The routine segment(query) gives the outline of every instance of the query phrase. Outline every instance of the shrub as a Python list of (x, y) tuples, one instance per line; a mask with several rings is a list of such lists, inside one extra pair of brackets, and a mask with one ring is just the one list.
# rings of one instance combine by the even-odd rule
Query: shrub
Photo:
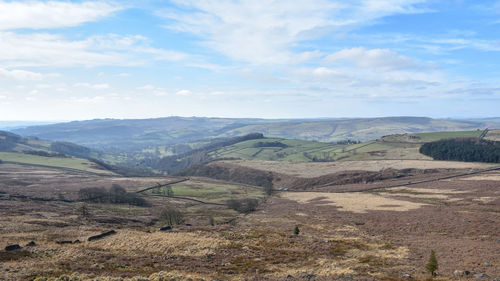
[(228, 208), (235, 210), (241, 213), (249, 213), (253, 211), (257, 208), (258, 204), (258, 200), (253, 198), (246, 198), (244, 199), (231, 199), (227, 201), (227, 204)]
[(168, 207), (162, 211), (159, 218), (161, 222), (166, 224), (169, 225), (176, 225), (184, 223), (184, 215), (181, 211), (177, 209), (172, 207)]
[(297, 226), (295, 226), (294, 230), (294, 234), (297, 235), (300, 233), (299, 227)]
[(124, 188), (117, 184), (113, 184), (112, 187), (107, 190), (102, 187), (98, 187), (84, 188), (80, 189), (78, 193), (80, 200), (88, 202), (101, 203), (126, 204), (134, 205), (139, 206), (148, 206), (148, 202), (137, 194), (127, 192)]

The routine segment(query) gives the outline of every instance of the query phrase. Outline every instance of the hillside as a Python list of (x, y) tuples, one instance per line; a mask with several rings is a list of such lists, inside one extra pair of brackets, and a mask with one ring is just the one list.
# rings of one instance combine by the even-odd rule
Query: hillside
[(77, 121), (40, 126), (35, 126), (13, 130), (13, 132), (25, 136), (33, 136), (45, 139), (60, 141), (67, 141), (95, 148), (116, 148), (124, 150), (139, 150), (146, 147), (169, 144), (176, 144), (196, 141), (221, 134), (236, 127), (240, 127), (247, 124), (253, 124), (263, 122), (258, 119), (203, 118), (191, 117), (166, 117), (168, 118), (145, 119), (127, 119), (123, 120), (113, 119), (102, 119), (83, 121)]
[(87, 159), (96, 154), (89, 149), (85, 147), (66, 142), (53, 142), (45, 141), (34, 138), (24, 138), (18, 135), (8, 132), (0, 131), (0, 163), (14, 164), (60, 168), (67, 170), (80, 171), (101, 174), (113, 174), (104, 167)]
[(152, 119), (105, 119), (85, 121), (79, 121), (40, 126), (33, 126), (12, 131), (23, 136), (33, 136), (43, 139), (71, 142), (93, 148), (106, 149), (114, 149), (119, 151), (138, 152), (147, 151), (159, 154), (163, 156), (185, 152), (193, 148), (199, 147), (199, 140), (209, 141), (214, 138), (225, 138), (243, 135), (255, 132), (259, 132), (268, 137), (333, 142), (345, 140), (354, 140), (365, 141), (377, 139), (385, 135), (425, 132), (471, 130), (482, 129), (489, 127), (500, 126), (500, 122), (496, 119), (480, 120), (443, 120), (420, 117), (398, 117), (343, 119), (284, 119), (280, 120), (266, 119), (203, 118), (193, 117), (168, 117)]

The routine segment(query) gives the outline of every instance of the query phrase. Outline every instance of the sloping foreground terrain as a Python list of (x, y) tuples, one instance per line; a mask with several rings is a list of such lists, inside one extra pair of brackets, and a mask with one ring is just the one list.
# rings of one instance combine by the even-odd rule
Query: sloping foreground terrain
[[(80, 188), (119, 184), (129, 192), (138, 191), (184, 178), (140, 178), (106, 177), (47, 168), (0, 164), (0, 171), (0, 280), (29, 280), (56, 277), (62, 280), (198, 280), (405, 280), (409, 275), (415, 280), (425, 280), (430, 277), (424, 268), (431, 250), (435, 250), (439, 265), (437, 280), (471, 280), (476, 273), (486, 277), (477, 280), (492, 280), (500, 275), (500, 228), (500, 171), (492, 171), (397, 187), (373, 189), (369, 191), (334, 193), (334, 189), (312, 187), (303, 192), (277, 192), (266, 199), (258, 187), (202, 178), (195, 178), (173, 185), (173, 193), (213, 203), (209, 204), (166, 196), (152, 190), (143, 196), (151, 205), (142, 207), (119, 204), (75, 202)], [(442, 171), (450, 163), (439, 162), (425, 167), (437, 170), (429, 174), (417, 174), (418, 177), (437, 178), (481, 169), (487, 166), (450, 167)], [(239, 214), (221, 204), (228, 198), (256, 197), (261, 203), (253, 213)], [(185, 221), (161, 232), (160, 227), (165, 225), (158, 215), (165, 206), (174, 207), (185, 213)], [(367, 171), (377, 172), (396, 164), (371, 162)], [(376, 181), (379, 187), (390, 186), (394, 179), (381, 178)], [(347, 172), (345, 167), (327, 168), (326, 174)], [(374, 183), (355, 183), (358, 190), (368, 190)], [(5, 246), (19, 244), (21, 249), (6, 252)], [(424, 167), (405, 162), (406, 168), (417, 170)], [(96, 240), (87, 238), (103, 233), (111, 234)], [(34, 197), (53, 198), (49, 201), (34, 200)], [(344, 190), (351, 184), (334, 184)], [(23, 199), (10, 195), (26, 195)]]

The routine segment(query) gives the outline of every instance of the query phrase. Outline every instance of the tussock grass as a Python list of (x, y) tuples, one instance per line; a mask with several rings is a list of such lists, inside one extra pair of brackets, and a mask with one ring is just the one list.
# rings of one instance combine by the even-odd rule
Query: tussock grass
[(122, 230), (116, 234), (105, 239), (95, 242), (91, 242), (85, 243), (78, 247), (89, 247), (98, 248), (104, 250), (117, 250), (115, 251), (143, 254), (143, 253), (169, 255), (196, 256), (201, 256), (209, 254), (213, 254), (215, 249), (222, 246), (226, 245), (230, 242), (221, 238), (208, 236), (206, 232), (191, 232), (187, 233), (169, 232), (161, 232), (147, 233), (138, 231), (126, 230)]
[(320, 205), (326, 205), (337, 206), (342, 211), (347, 211), (357, 213), (365, 213), (369, 211), (374, 211), (378, 210), (385, 211), (406, 211), (420, 208), (424, 204), (400, 200), (391, 198), (368, 193), (328, 193), (314, 192), (292, 193), (291, 192), (282, 194), (283, 197), (303, 204), (312, 203)]

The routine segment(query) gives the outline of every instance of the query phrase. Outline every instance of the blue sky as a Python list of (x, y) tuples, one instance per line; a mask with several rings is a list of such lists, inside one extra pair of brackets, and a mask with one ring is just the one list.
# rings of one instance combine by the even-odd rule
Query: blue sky
[(271, 1), (176, 0), (172, 1), (0, 1), (0, 120), (78, 120), (98, 118), (145, 118), (169, 116), (205, 116), (283, 118), (404, 116), (456, 117), (477, 117), (500, 116), (500, 1), (433, 0)]

